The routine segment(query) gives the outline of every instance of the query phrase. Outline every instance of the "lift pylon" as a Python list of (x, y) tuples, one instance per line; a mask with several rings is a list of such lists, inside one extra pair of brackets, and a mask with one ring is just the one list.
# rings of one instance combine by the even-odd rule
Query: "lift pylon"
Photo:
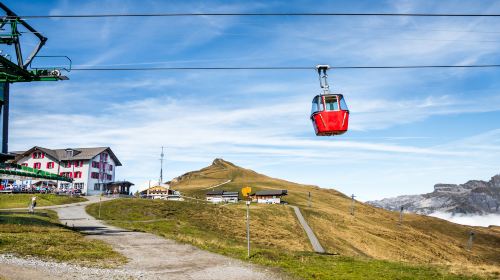
[[(0, 1), (0, 14), (3, 10), (4, 15), (0, 16), (0, 46), (7, 47), (1, 50), (0, 55), (0, 112), (2, 115), (2, 141), (0, 157), (0, 162), (3, 162), (14, 157), (8, 153), (8, 136), (9, 106), (10, 84), (20, 82), (47, 81), (69, 80), (66, 76), (61, 75), (62, 70), (70, 71), (71, 67), (71, 60), (67, 57), (69, 67), (60, 67), (36, 68), (32, 67), (32, 63), (37, 56), (41, 49), (45, 44), (48, 39), (44, 36), (16, 14)], [(24, 34), (31, 34), (38, 41), (35, 47), (25, 60), (23, 56), (21, 44), (21, 36)]]

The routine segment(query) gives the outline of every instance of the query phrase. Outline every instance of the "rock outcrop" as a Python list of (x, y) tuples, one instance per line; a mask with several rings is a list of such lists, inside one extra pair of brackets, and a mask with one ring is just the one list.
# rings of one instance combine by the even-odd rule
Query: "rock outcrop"
[(367, 202), (372, 205), (390, 210), (399, 210), (402, 206), (406, 210), (421, 214), (431, 214), (435, 212), (442, 212), (468, 214), (477, 214), (500, 213), (500, 175), (492, 176), (491, 181), (471, 180), (463, 184), (436, 184), (432, 193), (417, 195), (406, 195), (374, 201)]

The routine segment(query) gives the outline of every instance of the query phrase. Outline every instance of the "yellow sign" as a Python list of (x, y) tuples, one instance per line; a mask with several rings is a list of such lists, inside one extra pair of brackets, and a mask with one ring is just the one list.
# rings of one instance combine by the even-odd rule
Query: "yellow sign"
[(243, 187), (241, 190), (241, 192), (243, 197), (247, 197), (251, 192), (251, 187)]

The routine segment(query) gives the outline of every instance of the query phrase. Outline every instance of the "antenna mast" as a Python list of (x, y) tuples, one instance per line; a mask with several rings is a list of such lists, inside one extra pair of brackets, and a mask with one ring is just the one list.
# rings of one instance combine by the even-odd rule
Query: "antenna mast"
[(164, 151), (164, 147), (162, 146), (161, 156), (160, 160), (161, 162), (160, 177), (159, 181), (159, 185), (161, 185), (163, 181), (163, 167)]

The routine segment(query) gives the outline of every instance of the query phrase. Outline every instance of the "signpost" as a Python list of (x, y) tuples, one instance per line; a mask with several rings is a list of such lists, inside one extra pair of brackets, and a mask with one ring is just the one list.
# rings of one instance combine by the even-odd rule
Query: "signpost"
[(249, 196), (251, 192), (251, 187), (243, 187), (241, 190), (242, 197), (243, 196), (246, 200), (246, 204), (247, 208), (246, 215), (246, 222), (247, 240), (247, 257), (250, 258), (250, 221), (249, 208), (251, 201)]
[(249, 213), (249, 207), (251, 202), (248, 200), (247, 202), (246, 200), (247, 210), (246, 218), (247, 236), (247, 257), (250, 258), (250, 234)]
[(242, 196), (244, 197), (248, 197), (251, 192), (251, 187), (243, 187), (241, 190)]

